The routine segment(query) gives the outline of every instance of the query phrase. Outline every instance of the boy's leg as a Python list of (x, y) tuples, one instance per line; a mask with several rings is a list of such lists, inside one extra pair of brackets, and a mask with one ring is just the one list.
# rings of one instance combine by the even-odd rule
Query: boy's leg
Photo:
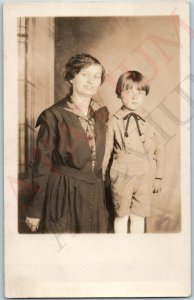
[(117, 233), (127, 233), (128, 231), (128, 222), (129, 216), (127, 215), (128, 216), (119, 217), (115, 217), (114, 224), (114, 232)]
[(132, 176), (127, 176), (124, 172), (124, 167), (121, 171), (120, 175), (116, 180), (112, 182), (111, 186), (114, 205), (115, 213), (117, 216), (114, 221), (114, 232), (117, 233), (128, 233), (128, 223), (131, 203), (133, 191), (133, 185), (134, 177)]
[(145, 229), (145, 218), (143, 217), (138, 216), (131, 213), (130, 214), (130, 233), (135, 233), (139, 234), (140, 233), (144, 233)]
[(133, 233), (144, 233), (145, 231), (145, 218), (150, 215), (150, 210), (152, 194), (153, 182), (153, 174), (151, 171), (150, 174), (146, 174), (141, 176), (137, 176), (137, 179), (133, 196), (131, 207), (130, 218), (131, 222), (130, 227), (130, 232)]

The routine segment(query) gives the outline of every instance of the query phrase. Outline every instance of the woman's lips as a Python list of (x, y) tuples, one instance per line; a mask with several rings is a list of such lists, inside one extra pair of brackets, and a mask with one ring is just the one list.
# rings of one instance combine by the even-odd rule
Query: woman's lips
[(92, 90), (96, 87), (93, 86), (85, 86), (86, 89)]

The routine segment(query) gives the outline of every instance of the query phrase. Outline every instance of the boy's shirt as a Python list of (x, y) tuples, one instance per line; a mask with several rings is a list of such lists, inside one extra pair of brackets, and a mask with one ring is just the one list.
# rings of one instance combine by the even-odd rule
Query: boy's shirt
[[(138, 123), (141, 134), (140, 136), (135, 119), (131, 115), (127, 132), (128, 133), (128, 137), (125, 136), (126, 126), (127, 120), (123, 119), (131, 112), (124, 107), (121, 107), (113, 116), (108, 123), (107, 126), (106, 144), (105, 153), (103, 164), (103, 174), (105, 174), (112, 152), (113, 152), (113, 158), (118, 159), (124, 154), (131, 154), (127, 159), (127, 160), (121, 168), (130, 170), (131, 175), (138, 175), (147, 169), (149, 173), (149, 169), (150, 163), (156, 164), (156, 169), (155, 178), (163, 178), (164, 168), (164, 147), (163, 140), (162, 136), (158, 133), (152, 125), (145, 120), (139, 119)], [(143, 118), (139, 112), (134, 111), (134, 113)], [(129, 165), (124, 165), (128, 163)]]

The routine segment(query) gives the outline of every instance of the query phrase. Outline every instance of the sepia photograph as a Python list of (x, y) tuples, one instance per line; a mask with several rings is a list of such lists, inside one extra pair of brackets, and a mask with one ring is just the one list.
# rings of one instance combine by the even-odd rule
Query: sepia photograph
[[(104, 17), (18, 18), (19, 92), (19, 174), (18, 178), (19, 186), (18, 200), (19, 210), (19, 232), (62, 233), (109, 233), (179, 232), (181, 228), (180, 165), (180, 51), (179, 20), (178, 16), (154, 16), (150, 17)], [(168, 76), (164, 75), (168, 69)]]
[[(144, 7), (139, 3), (55, 3), (8, 3), (4, 5), (5, 77), (5, 158), (6, 163), (5, 178), (5, 272), (7, 297), (117, 297), (190, 296), (190, 161), (190, 84), (191, 76), (189, 72), (189, 5), (184, 1), (160, 1), (156, 4), (147, 1), (148, 6)], [(19, 290), (23, 277), (26, 284), (24, 290)], [(11, 258), (11, 247), (16, 245), (15, 255)], [(6, 134), (11, 124), (12, 129)], [(141, 285), (141, 292), (136, 288)]]

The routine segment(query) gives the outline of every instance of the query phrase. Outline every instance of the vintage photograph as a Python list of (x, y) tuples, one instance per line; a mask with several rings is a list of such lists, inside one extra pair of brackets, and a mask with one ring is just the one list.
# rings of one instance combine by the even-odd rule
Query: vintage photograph
[(180, 49), (179, 16), (108, 17), (92, 17), (18, 18), (19, 94), (19, 182), (18, 204), (19, 208), (19, 232), (60, 233), (159, 233), (177, 232), (181, 231), (180, 158)]
[(191, 220), (190, 197), (190, 124), (193, 113), (190, 97), (190, 84), (194, 81), (190, 71), (190, 44), (189, 3), (182, 0), (150, 2), (146, 0), (144, 5), (139, 2), (101, 2), (97, 1), (79, 2), (28, 2), (6, 3), (4, 7), (4, 176), (5, 188), (4, 206), (5, 268), (5, 297), (10, 298), (28, 298), (157, 297), (185, 297), (191, 295)]

